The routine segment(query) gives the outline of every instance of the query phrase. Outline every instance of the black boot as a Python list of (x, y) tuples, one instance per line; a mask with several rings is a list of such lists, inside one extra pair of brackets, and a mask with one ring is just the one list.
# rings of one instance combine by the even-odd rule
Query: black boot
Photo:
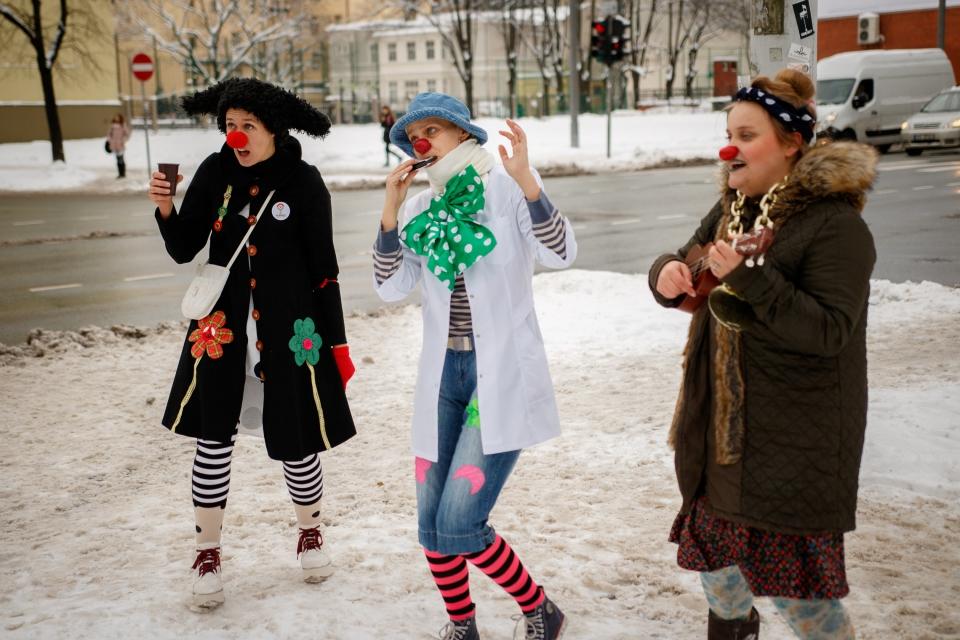
[(757, 610), (753, 607), (747, 619), (725, 620), (715, 615), (713, 611), (709, 611), (707, 640), (759, 640), (759, 633), (760, 619)]
[(125, 178), (125, 158), (121, 155), (117, 155), (118, 178)]

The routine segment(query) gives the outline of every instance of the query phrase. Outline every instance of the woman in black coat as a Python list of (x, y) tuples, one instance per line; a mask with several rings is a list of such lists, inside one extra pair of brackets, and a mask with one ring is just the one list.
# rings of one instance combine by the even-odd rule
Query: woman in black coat
[(182, 100), (188, 114), (216, 113), (219, 129), (227, 134), (227, 144), (200, 164), (178, 211), (173, 204), (169, 184), (162, 173), (153, 173), (149, 194), (158, 207), (155, 214), (168, 254), (179, 263), (191, 262), (209, 241), (209, 262), (225, 266), (252, 225), (252, 232), (231, 268), (229, 278), (210, 315), (190, 323), (162, 423), (176, 433), (198, 438), (193, 470), (193, 492), (197, 538), (194, 608), (207, 609), (224, 602), (220, 574), (220, 532), (229, 486), (230, 461), (238, 427), (261, 428), (269, 457), (281, 461), (300, 527), (297, 551), (307, 582), (321, 581), (332, 573), (332, 565), (324, 549), (319, 514), (324, 481), (318, 455), (356, 435), (345, 393), (346, 384), (354, 371), (346, 341), (333, 238), (330, 196), (317, 169), (302, 160), (300, 143), (287, 133), (290, 128), (320, 137), (329, 131), (329, 119), (304, 101), (277, 87), (252, 79), (231, 79)]

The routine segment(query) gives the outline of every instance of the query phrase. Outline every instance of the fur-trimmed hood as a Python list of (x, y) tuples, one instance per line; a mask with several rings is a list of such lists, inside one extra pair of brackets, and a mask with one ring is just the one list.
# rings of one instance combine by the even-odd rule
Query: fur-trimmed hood
[[(871, 146), (854, 142), (828, 142), (811, 148), (795, 165), (789, 176), (789, 182), (778, 197), (770, 216), (780, 224), (795, 213), (803, 211), (812, 202), (826, 198), (834, 197), (848, 202), (861, 212), (866, 204), (866, 194), (872, 187), (876, 177), (877, 151)], [(729, 172), (728, 166), (723, 165), (719, 178), (725, 211), (729, 211), (729, 206), (736, 198), (736, 191), (727, 187)]]

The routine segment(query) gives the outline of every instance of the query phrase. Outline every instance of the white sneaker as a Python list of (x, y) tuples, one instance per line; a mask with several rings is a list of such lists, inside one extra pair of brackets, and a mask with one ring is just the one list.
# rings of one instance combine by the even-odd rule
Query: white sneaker
[(308, 583), (318, 583), (323, 581), (334, 573), (335, 568), (329, 556), (323, 548), (323, 534), (317, 526), (316, 528), (300, 529), (297, 550), (298, 557), (303, 571), (304, 581)]
[(197, 556), (192, 568), (196, 571), (193, 584), (193, 595), (191, 607), (193, 611), (203, 613), (211, 611), (221, 605), (224, 601), (223, 587), (221, 578), (220, 545), (212, 542), (197, 549)]

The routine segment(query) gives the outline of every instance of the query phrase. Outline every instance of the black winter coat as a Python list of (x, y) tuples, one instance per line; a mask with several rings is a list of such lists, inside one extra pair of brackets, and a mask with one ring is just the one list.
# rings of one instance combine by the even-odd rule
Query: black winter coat
[[(249, 238), (247, 249), (239, 255), (213, 312), (223, 311), (226, 327), (234, 333), (232, 341), (221, 344), (222, 356), (216, 359), (204, 352), (198, 360), (191, 352), (198, 322), (191, 321), (162, 422), (179, 434), (228, 443), (238, 423), (245, 380), (247, 314), (255, 318), (260, 362), (255, 366), (264, 390), (263, 431), (269, 457), (280, 460), (300, 460), (308, 455), (343, 443), (356, 432), (331, 348), (346, 341), (333, 238), (330, 196), (317, 169), (301, 160), (301, 147), (295, 138), (281, 140), (274, 156), (250, 168), (241, 167), (229, 146), (207, 157), (198, 169), (178, 210), (165, 220), (155, 213), (168, 254), (179, 263), (190, 262), (209, 241), (209, 262), (225, 266), (271, 189), (277, 190)], [(312, 346), (319, 359), (313, 367), (296, 364), (292, 343), (295, 320), (312, 319), (321, 340)], [(232, 185), (232, 193), (220, 232), (213, 230), (228, 185)], [(237, 214), (248, 204), (248, 218)], [(252, 293), (253, 312), (249, 307)]]

